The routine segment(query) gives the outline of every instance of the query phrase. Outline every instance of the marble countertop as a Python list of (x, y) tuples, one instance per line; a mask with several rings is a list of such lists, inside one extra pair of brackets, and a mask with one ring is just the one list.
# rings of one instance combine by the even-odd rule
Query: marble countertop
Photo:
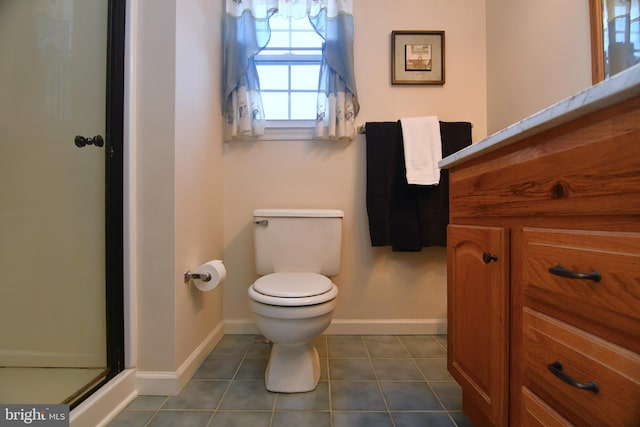
[(528, 137), (600, 109), (640, 94), (640, 63), (606, 80), (588, 88), (503, 129), (476, 143), (445, 158), (439, 162), (440, 168), (446, 168), (514, 143)]

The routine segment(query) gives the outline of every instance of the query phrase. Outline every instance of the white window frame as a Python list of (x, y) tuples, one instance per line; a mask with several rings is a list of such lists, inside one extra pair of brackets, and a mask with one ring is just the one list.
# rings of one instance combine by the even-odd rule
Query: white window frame
[[(313, 138), (316, 122), (315, 120), (303, 120), (292, 119), (288, 120), (265, 120), (265, 131), (263, 135), (260, 139), (267, 140), (307, 140)], [(269, 55), (269, 51), (320, 51), (322, 48), (302, 48), (280, 47), (267, 47), (255, 57), (256, 65), (265, 64), (287, 65), (289, 67), (293, 64), (303, 64), (308, 63), (317, 64), (321, 64), (322, 58), (322, 54), (313, 55), (311, 54), (296, 54), (291, 52), (287, 54), (277, 54)], [(287, 93), (296, 92), (291, 90), (291, 74), (289, 78)], [(293, 37), (298, 30), (290, 29), (288, 33), (289, 37)], [(273, 91), (262, 89), (262, 92), (271, 92)]]

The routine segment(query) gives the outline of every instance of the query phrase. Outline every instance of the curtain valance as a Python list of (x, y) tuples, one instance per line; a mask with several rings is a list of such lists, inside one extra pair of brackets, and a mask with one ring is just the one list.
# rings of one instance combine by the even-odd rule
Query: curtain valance
[(245, 11), (251, 13), (255, 19), (267, 19), (271, 15), (271, 11), (277, 11), (280, 16), (287, 17), (300, 18), (307, 17), (316, 17), (323, 10), (327, 12), (327, 17), (332, 18), (343, 13), (352, 15), (353, 7), (353, 0), (232, 0), (227, 2), (226, 7), (226, 14), (236, 17), (240, 17)]
[(322, 57), (319, 80), (315, 137), (327, 139), (353, 139), (356, 133), (355, 118), (359, 110), (354, 70), (353, 50), (354, 30), (352, 11), (354, 0), (226, 0), (223, 93), (223, 111), (226, 116), (225, 125), (225, 139), (241, 139), (245, 137), (259, 137), (264, 133), (265, 117), (260, 92), (260, 84), (254, 57), (268, 44), (271, 33), (268, 19), (275, 14), (285, 17), (308, 18), (316, 32), (323, 38)]

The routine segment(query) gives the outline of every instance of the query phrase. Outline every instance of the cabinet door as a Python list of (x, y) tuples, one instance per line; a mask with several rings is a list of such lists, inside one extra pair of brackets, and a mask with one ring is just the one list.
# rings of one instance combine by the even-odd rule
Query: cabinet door
[(508, 231), (504, 228), (450, 225), (448, 231), (448, 368), (463, 389), (463, 410), (476, 426), (492, 425), (497, 426), (507, 425), (508, 374), (509, 270)]

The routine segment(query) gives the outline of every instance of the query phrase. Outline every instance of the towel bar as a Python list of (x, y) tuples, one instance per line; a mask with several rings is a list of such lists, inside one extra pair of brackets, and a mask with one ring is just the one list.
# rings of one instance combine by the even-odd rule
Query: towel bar
[[(366, 124), (365, 126), (364, 124), (357, 127), (357, 133), (360, 134), (366, 134)], [(472, 123), (471, 124), (471, 128), (473, 128), (474, 127)]]

